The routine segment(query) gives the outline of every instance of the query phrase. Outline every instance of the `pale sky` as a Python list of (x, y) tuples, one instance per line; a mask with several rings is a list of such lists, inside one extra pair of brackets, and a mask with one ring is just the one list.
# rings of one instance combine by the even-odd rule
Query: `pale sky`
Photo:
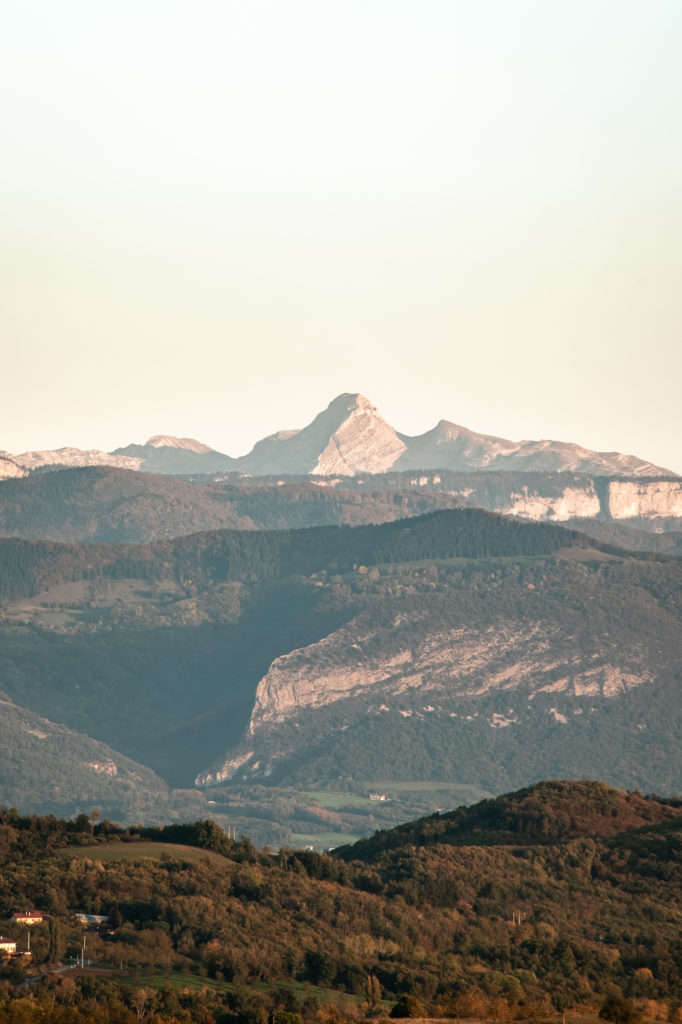
[(193, 436), (235, 457), (276, 429), (304, 426), (341, 391), (360, 391), (398, 431), (417, 435), (444, 418), (476, 430), (512, 438), (550, 438), (632, 453), (682, 473), (682, 4), (677, 0), (282, 0), (5, 0), (0, 15), (0, 313), (2, 332), (1, 450), (71, 446), (111, 449), (161, 433)]

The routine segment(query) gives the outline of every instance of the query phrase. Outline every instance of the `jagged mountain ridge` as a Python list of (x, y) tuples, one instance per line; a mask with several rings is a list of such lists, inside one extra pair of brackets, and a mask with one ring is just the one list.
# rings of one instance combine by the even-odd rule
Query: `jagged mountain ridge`
[(631, 454), (594, 452), (571, 443), (547, 440), (515, 442), (475, 432), (444, 420), (425, 434), (413, 437), (398, 432), (384, 420), (370, 401), (360, 394), (341, 394), (304, 429), (279, 431), (259, 441), (247, 455), (234, 459), (192, 439), (155, 435), (144, 445), (130, 445), (108, 454), (70, 449), (24, 453), (10, 458), (29, 469), (55, 465), (115, 464), (148, 472), (176, 475), (223, 472), (239, 472), (259, 476), (274, 474), (349, 475), (405, 469), (560, 471), (606, 475), (630, 476), (675, 475)]
[(131, 457), (114, 453), (107, 453), (97, 449), (85, 450), (72, 447), (66, 447), (56, 450), (47, 450), (29, 451), (13, 456), (8, 457), (19, 466), (29, 472), (57, 467), (70, 467), (103, 466), (134, 470), (140, 470), (143, 461), (141, 457)]
[(169, 435), (154, 435), (147, 440), (146, 446), (157, 448), (177, 448), (186, 451), (190, 451), (199, 454), (206, 454), (214, 451), (209, 446), (192, 438), (181, 437), (176, 437)]

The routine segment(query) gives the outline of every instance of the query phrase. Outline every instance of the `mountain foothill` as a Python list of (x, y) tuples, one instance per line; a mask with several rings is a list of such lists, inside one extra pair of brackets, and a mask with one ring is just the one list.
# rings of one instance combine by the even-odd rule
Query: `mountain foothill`
[(680, 975), (682, 806), (679, 800), (623, 792), (599, 782), (548, 781), (447, 813), (429, 815), (329, 853), (284, 848), (260, 852), (247, 838), (236, 840), (211, 821), (124, 827), (87, 812), (67, 820), (0, 809), (0, 920), (6, 944), (26, 949), (26, 910), (30, 907), (32, 964), (22, 955), (0, 964), (0, 1020), (28, 1024), (133, 1024), (141, 1019), (169, 1024), (265, 1024), (319, 1024), (404, 1018), (623, 1024), (650, 1021), (678, 1022), (682, 990)]

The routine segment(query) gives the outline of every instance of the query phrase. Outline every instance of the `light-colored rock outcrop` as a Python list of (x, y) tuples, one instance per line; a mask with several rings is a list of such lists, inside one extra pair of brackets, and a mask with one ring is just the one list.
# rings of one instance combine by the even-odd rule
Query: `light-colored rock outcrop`
[(682, 480), (637, 481), (610, 481), (608, 487), (608, 513), (612, 519), (644, 518), (650, 519), (674, 517), (682, 517)]
[(596, 452), (571, 443), (548, 440), (525, 440), (517, 442), (489, 435), (477, 433), (442, 419), (436, 427), (422, 435), (411, 437), (400, 435), (406, 449), (394, 464), (393, 469), (447, 469), (460, 472), (475, 470), (529, 472), (565, 472), (604, 476), (654, 476), (670, 472), (643, 459), (615, 452)]
[(248, 455), (236, 461), (236, 468), (253, 475), (288, 474), (342, 475), (353, 476), (359, 473), (382, 473), (386, 471), (444, 469), (455, 471), (501, 470), (523, 472), (567, 472), (598, 475), (649, 476), (668, 472), (645, 460), (629, 455), (595, 452), (570, 443), (546, 440), (517, 442), (494, 436), (481, 434), (442, 419), (432, 430), (415, 437), (397, 433), (366, 398), (358, 394), (344, 394), (337, 398), (304, 429), (296, 431), (281, 431), (260, 441)]
[(510, 501), (490, 510), (536, 521), (545, 520), (560, 522), (579, 517), (589, 518), (599, 516), (601, 510), (600, 501), (592, 481), (587, 479), (583, 487), (576, 486), (566, 487), (558, 496), (548, 496), (540, 494), (525, 484), (520, 493), (513, 494)]
[(504, 515), (511, 515), (535, 521), (564, 522), (571, 519), (638, 520), (642, 522), (664, 520), (670, 523), (682, 518), (682, 478), (669, 476), (662, 479), (650, 479), (642, 477), (636, 480), (610, 479), (599, 489), (594, 477), (577, 475), (565, 487), (557, 484), (563, 477), (553, 478), (547, 474), (538, 477), (515, 474), (513, 489), (506, 492), (505, 484), (485, 475), (467, 474), (465, 483), (459, 488), (452, 488), (452, 477), (440, 487), (440, 477), (432, 472), (408, 480), (411, 487), (427, 488), (433, 491), (444, 490), (471, 505)]
[(493, 690), (525, 687), (530, 690), (609, 696), (651, 680), (650, 672), (635, 658), (627, 672), (600, 658), (596, 665), (590, 650), (564, 660), (556, 657), (556, 639), (543, 623), (525, 627), (509, 621), (482, 632), (464, 628), (429, 635), (414, 648), (403, 648), (388, 658), (364, 657), (361, 643), (355, 642), (346, 630), (340, 630), (308, 648), (296, 650), (275, 660), (258, 687), (248, 732), (253, 736), (261, 726), (287, 720), (300, 712), (371, 693), (373, 699), (393, 700), (413, 690), (418, 690), (420, 702), (437, 694), (442, 698), (479, 697)]
[(29, 471), (48, 466), (82, 467), (87, 466), (104, 466), (134, 470), (140, 470), (141, 459), (119, 455), (109, 454), (99, 450), (84, 450), (68, 447), (55, 450), (29, 451), (13, 457), (14, 461)]
[(331, 436), (310, 473), (325, 476), (340, 473), (383, 472), (392, 467), (398, 457), (404, 450), (404, 443), (393, 429), (382, 418), (371, 404), (361, 396), (350, 396), (348, 414), (341, 424)]
[(206, 454), (214, 451), (208, 445), (191, 438), (181, 438), (170, 435), (154, 435), (147, 440), (146, 446), (158, 448), (170, 447), (194, 452), (200, 454)]
[[(259, 683), (247, 733), (242, 743), (219, 764), (197, 777), (197, 785), (213, 784), (239, 775), (253, 777), (270, 774), (273, 763), (291, 752), (281, 739), (268, 753), (261, 741), (280, 726), (310, 728), (318, 713), (335, 705), (349, 724), (368, 714), (393, 712), (407, 718), (434, 714), (455, 717), (462, 713), (462, 700), (473, 710), (481, 700), (497, 693), (526, 705), (542, 695), (556, 695), (566, 698), (597, 698), (616, 699), (634, 688), (653, 683), (653, 676), (638, 645), (617, 658), (582, 641), (579, 649), (562, 634), (560, 625), (542, 622), (524, 623), (508, 620), (479, 631), (469, 627), (429, 633), (413, 646), (399, 645), (390, 656), (373, 654), (373, 636), (362, 636), (345, 627), (316, 643), (277, 658)], [(492, 715), (489, 725), (498, 729), (516, 721), (510, 708), (509, 716)]]
[(16, 479), (28, 476), (28, 470), (19, 464), (13, 459), (0, 454), (0, 479)]
[(359, 472), (380, 473), (392, 467), (396, 460), (405, 449), (405, 445), (394, 430), (386, 423), (372, 404), (361, 395), (344, 394), (337, 398), (304, 429), (296, 431), (281, 431), (259, 442), (249, 454), (238, 460), (238, 469), (254, 475), (285, 474), (341, 475), (352, 476)]

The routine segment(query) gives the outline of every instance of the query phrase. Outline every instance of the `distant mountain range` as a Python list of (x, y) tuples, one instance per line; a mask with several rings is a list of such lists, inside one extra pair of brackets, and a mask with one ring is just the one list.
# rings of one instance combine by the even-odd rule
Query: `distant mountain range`
[(675, 474), (633, 455), (594, 452), (571, 443), (547, 440), (517, 442), (478, 433), (444, 420), (422, 435), (411, 437), (394, 430), (382, 417), (368, 399), (358, 394), (341, 394), (304, 429), (280, 431), (257, 442), (250, 453), (237, 459), (221, 453), (196, 440), (156, 434), (143, 445), (132, 444), (109, 453), (71, 448), (26, 452), (16, 455), (0, 452), (0, 478), (51, 467), (100, 465), (171, 475), (238, 473), (260, 476), (279, 475), (348, 476), (406, 470), (565, 472), (604, 476), (646, 477)]

